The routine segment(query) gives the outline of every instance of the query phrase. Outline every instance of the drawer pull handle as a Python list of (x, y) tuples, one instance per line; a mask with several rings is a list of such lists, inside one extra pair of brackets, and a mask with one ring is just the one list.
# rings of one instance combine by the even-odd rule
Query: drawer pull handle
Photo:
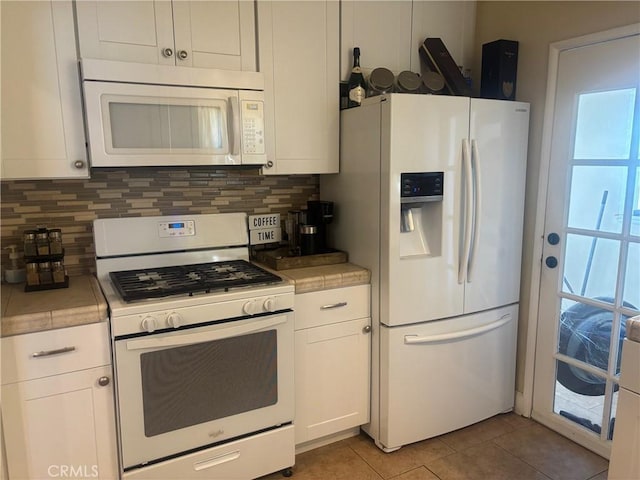
[(68, 347), (65, 347), (58, 349), (53, 350), (36, 352), (31, 355), (34, 358), (38, 358), (55, 355), (65, 353), (71, 352), (76, 350), (76, 347), (72, 346)]
[(338, 302), (338, 303), (321, 306), (321, 310), (331, 309), (343, 307), (347, 306), (347, 302)]

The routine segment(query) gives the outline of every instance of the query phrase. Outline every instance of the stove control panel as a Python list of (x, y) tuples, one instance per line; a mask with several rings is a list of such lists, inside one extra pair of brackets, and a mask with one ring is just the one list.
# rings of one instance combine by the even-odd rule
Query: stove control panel
[(158, 226), (159, 234), (160, 238), (174, 237), (193, 236), (195, 235), (195, 222), (192, 220), (186, 220), (184, 221), (160, 222), (159, 221)]
[(157, 309), (146, 309), (138, 313), (124, 314), (119, 315), (112, 311), (111, 328), (113, 337), (138, 333), (152, 333), (168, 329), (178, 329), (182, 327), (223, 320), (278, 312), (294, 308), (294, 295), (292, 291), (285, 293), (276, 293), (240, 298), (235, 298), (229, 301), (206, 302), (207, 294), (200, 297), (194, 296), (184, 300), (184, 304), (179, 305), (177, 300), (169, 308)]

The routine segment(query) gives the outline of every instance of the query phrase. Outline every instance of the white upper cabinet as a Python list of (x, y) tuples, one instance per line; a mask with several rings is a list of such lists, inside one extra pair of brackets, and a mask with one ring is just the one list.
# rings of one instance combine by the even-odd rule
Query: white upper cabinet
[(357, 46), (361, 51), (360, 63), (366, 78), (375, 67), (385, 67), (396, 74), (410, 68), (411, 50), (412, 2), (404, 0), (390, 1), (364, 1), (346, 0), (341, 3), (341, 80), (347, 80), (353, 64), (352, 49)]
[(442, 39), (453, 58), (460, 65), (470, 65), (473, 51), (473, 38), (475, 30), (476, 1), (422, 1), (418, 0), (376, 1), (366, 1), (344, 0), (341, 4), (341, 80), (347, 80), (352, 64), (352, 48), (358, 46), (361, 50), (361, 65), (366, 76), (376, 67), (385, 67), (397, 74), (404, 70), (410, 70), (420, 74), (422, 70), (418, 50), (425, 38), (438, 37)]
[(253, 1), (239, 0), (206, 1), (166, 0), (122, 1), (99, 1), (81, 0), (76, 3), (80, 57), (133, 62), (256, 72), (255, 5)]
[(258, 21), (260, 70), (265, 76), (265, 123), (267, 158), (271, 163), (262, 169), (264, 174), (295, 174), (338, 173), (339, 141), (339, 3), (333, 0), (323, 1), (258, 1)]
[(89, 178), (82, 115), (81, 94), (77, 58), (72, 3), (68, 1), (0, 1), (1, 15), (1, 68), (2, 72), (1, 93), (1, 175), (3, 180), (45, 178)]

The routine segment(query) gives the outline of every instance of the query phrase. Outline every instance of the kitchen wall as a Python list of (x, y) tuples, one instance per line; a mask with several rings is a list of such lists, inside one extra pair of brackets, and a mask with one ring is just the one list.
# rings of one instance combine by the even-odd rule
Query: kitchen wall
[[(281, 213), (284, 217), (288, 210), (306, 207), (307, 200), (318, 199), (319, 180), (317, 175), (275, 176), (262, 176), (258, 169), (221, 169), (198, 167), (189, 169), (153, 168), (117, 169), (94, 169), (89, 180), (62, 180), (8, 181), (0, 182), (2, 224), (0, 230), (2, 247), (12, 244), (20, 244), (23, 231), (40, 225), (62, 229), (66, 268), (71, 276), (95, 272), (94, 248), (92, 226), (93, 219), (132, 216), (239, 212), (256, 213)], [(7, 252), (2, 249), (2, 266), (7, 265)]]
[(549, 44), (555, 42), (634, 23), (640, 22), (640, 4), (636, 1), (625, 2), (615, 1), (596, 2), (588, 1), (549, 2), (505, 1), (480, 1), (477, 5), (474, 78), (478, 78), (481, 70), (481, 45), (500, 38), (519, 40), (519, 52), (516, 100), (531, 102), (530, 133), (528, 155), (523, 262), (517, 358), (517, 390), (522, 392), (524, 388), (524, 373), (529, 309), (531, 301), (538, 301), (529, 297), (531, 284), (534, 242), (542, 240), (534, 238), (534, 232), (538, 195), (538, 181), (540, 173), (540, 160), (547, 78)]

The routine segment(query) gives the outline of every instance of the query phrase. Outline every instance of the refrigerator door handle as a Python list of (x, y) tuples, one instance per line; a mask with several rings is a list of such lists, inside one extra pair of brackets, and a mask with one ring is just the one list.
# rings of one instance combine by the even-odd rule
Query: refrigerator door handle
[(489, 324), (478, 327), (443, 334), (419, 336), (420, 335), (404, 335), (404, 343), (408, 345), (413, 344), (422, 344), (433, 343), (466, 338), (483, 334), (492, 330), (499, 328), (511, 321), (512, 317), (511, 314), (505, 314), (499, 319)]
[(471, 233), (473, 218), (473, 185), (471, 156), (469, 149), (469, 140), (464, 138), (462, 147), (463, 159), (462, 170), (465, 181), (465, 202), (463, 218), (464, 218), (463, 251), (459, 266), (458, 277), (458, 283), (462, 284), (466, 281), (471, 244)]
[(476, 258), (480, 228), (481, 198), (481, 179), (479, 150), (477, 145), (477, 141), (474, 138), (471, 142), (471, 163), (473, 183), (475, 184), (473, 199), (473, 225), (472, 242), (470, 250), (467, 274), (466, 277), (467, 282), (471, 282), (471, 280)]

